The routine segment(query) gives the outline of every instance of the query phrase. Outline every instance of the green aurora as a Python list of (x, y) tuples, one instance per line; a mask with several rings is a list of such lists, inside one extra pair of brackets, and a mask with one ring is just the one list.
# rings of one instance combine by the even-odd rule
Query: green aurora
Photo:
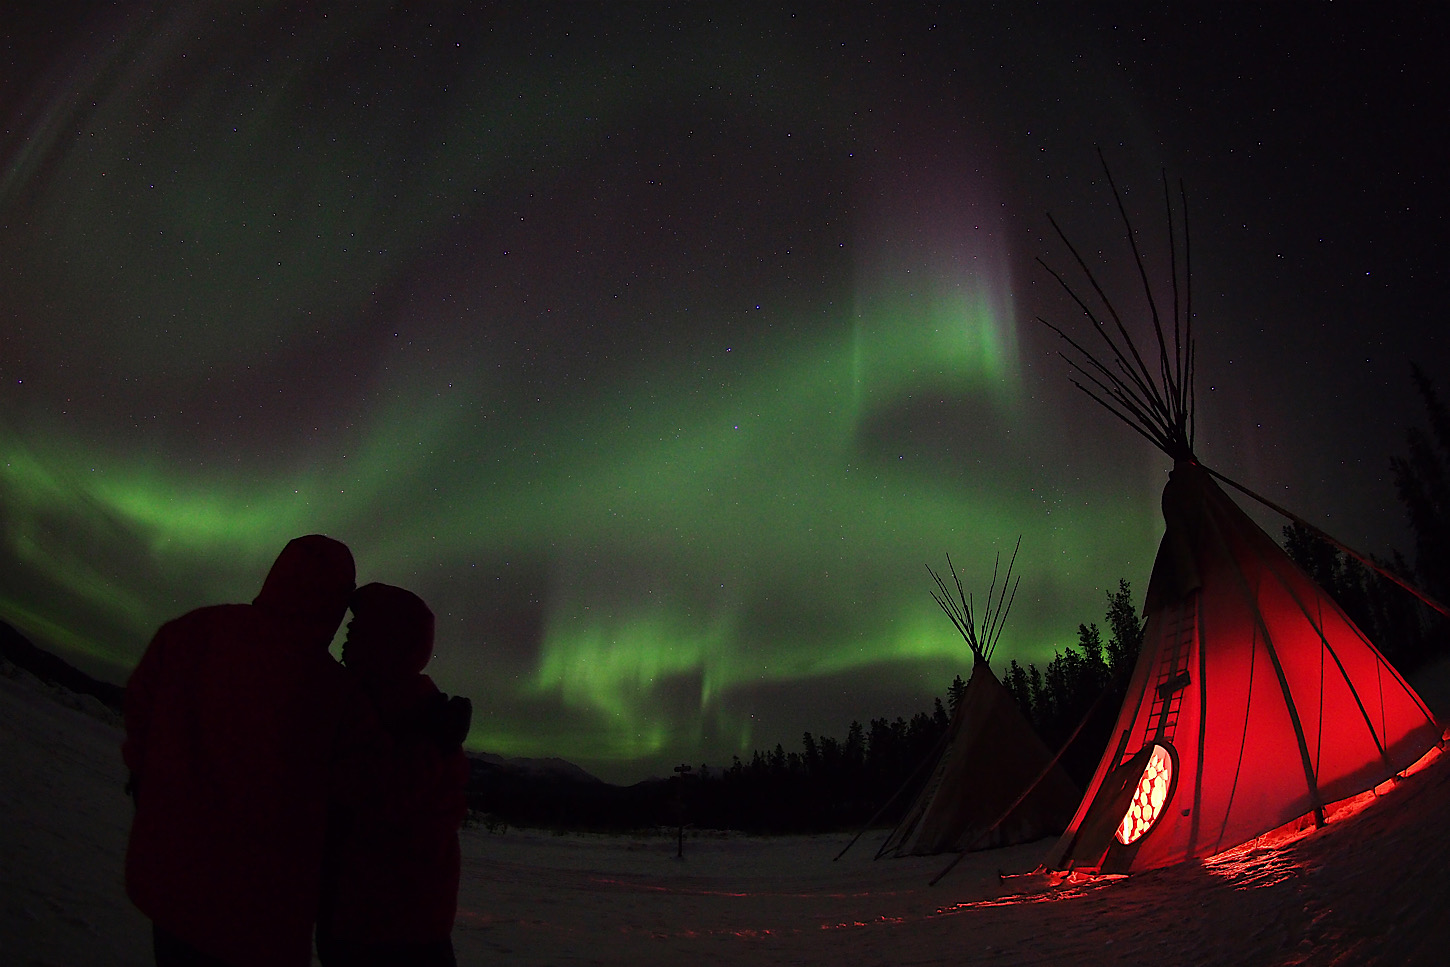
[[(42, 598), (82, 603), (76, 614), (38, 615), (12, 595), (1, 603), (6, 621), (124, 668), (157, 624), (182, 606), (247, 597), (274, 550), (295, 533), (320, 530), (349, 540), (360, 559), (360, 572), (421, 588), (440, 612), (440, 641), (432, 673), (447, 687), (481, 696), (484, 710), (470, 744), (509, 755), (565, 754), (600, 769), (671, 758), (720, 758), (781, 739), (746, 708), (757, 686), (884, 678), (924, 702), (969, 665), (960, 639), (929, 598), (923, 565), (950, 553), (977, 582), (991, 556), (1024, 534), (1024, 588), (1004, 651), (1038, 660), (1071, 640), (1076, 621), (1096, 618), (1094, 603), (1118, 562), (1151, 549), (1155, 522), (1148, 504), (1127, 532), (1119, 511), (1055, 516), (1026, 452), (992, 452), (977, 477), (941, 468), (967, 455), (924, 452), (872, 453), (862, 445), (863, 426), (913, 396), (981, 401), (978, 419), (1020, 421), (1011, 326), (984, 300), (963, 296), (915, 306), (900, 295), (831, 339), (724, 347), (730, 370), (703, 381), (670, 371), (555, 408), (543, 432), (506, 429), (490, 440), (478, 440), (474, 387), (409, 400), (405, 388), (357, 434), (357, 447), (338, 448), (306, 470), (191, 474), (47, 432), (45, 449), (7, 438), (3, 481), (10, 554), (50, 590)], [(469, 618), (513, 561), (544, 575), (528, 592), (539, 604), (538, 641), (503, 641)], [(113, 547), (109, 570), (88, 553), (63, 554), (48, 521)], [(889, 712), (862, 703), (846, 719)], [(844, 731), (845, 721), (807, 723), (807, 728)], [(1116, 548), (1097, 539), (1103, 533), (1122, 535)], [(1021, 475), (1017, 486), (1003, 486), (1003, 472)], [(528, 709), (557, 709), (537, 720)]]
[[(1142, 591), (1159, 534), (1164, 461), (1077, 396), (1034, 315), (1059, 311), (1030, 260), (1049, 250), (1045, 207), (1092, 231), (1115, 229), (1084, 131), (1131, 132), (1117, 147), (1125, 182), (1155, 186), (1162, 154), (1119, 74), (1090, 92), (1073, 66), (1078, 36), (1033, 16), (960, 16), (937, 32), (939, 12), (745, 10), (729, 21), (709, 5), (533, 6), (425, 17), (367, 4), (196, 4), (101, 16), (62, 36), (17, 98), (0, 158), (0, 290), (6, 293), (0, 389), (0, 617), (97, 674), (121, 682), (160, 623), (200, 604), (250, 599), (287, 538), (318, 531), (349, 542), (362, 579), (413, 588), (439, 615), (434, 679), (476, 703), (470, 747), (510, 755), (565, 757), (617, 782), (800, 740), (802, 731), (843, 736), (850, 722), (922, 711), (971, 665), (968, 651), (927, 593), (948, 555), (977, 595), (1020, 534), (1022, 583), (997, 659), (1043, 662), (1095, 620), (1120, 576)], [(1205, 390), (1207, 450), (1274, 472), (1297, 458)], [(1203, 286), (1226, 316), (1240, 305), (1211, 256), (1245, 249), (1209, 238)], [(1090, 240), (1097, 265), (1113, 255)]]

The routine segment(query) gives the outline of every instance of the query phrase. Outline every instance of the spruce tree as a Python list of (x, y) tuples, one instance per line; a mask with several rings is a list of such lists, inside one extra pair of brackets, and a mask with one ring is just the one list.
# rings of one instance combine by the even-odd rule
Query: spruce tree
[(1113, 678), (1125, 680), (1135, 663), (1143, 641), (1144, 627), (1133, 604), (1129, 583), (1120, 577), (1117, 591), (1108, 594), (1108, 609), (1105, 617), (1110, 633), (1106, 648), (1108, 669)]
[(1413, 366), (1413, 377), (1426, 409), (1429, 431), (1413, 426), (1407, 432), (1408, 456), (1390, 459), (1395, 485), (1415, 535), (1415, 571), (1420, 581), (1430, 593), (1443, 601), (1450, 596), (1450, 411), (1439, 398), (1433, 383), (1418, 366)]
[(955, 714), (959, 704), (966, 691), (967, 685), (958, 673), (954, 678), (948, 690), (949, 694), (949, 708), (951, 713)]

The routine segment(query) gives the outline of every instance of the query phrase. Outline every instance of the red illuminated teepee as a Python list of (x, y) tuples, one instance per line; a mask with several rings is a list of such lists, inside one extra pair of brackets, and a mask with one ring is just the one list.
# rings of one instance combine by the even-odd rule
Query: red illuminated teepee
[[(1440, 741), (1441, 731), (1417, 694), (1331, 599), (1227, 496), (1193, 454), (1193, 347), (1186, 243), (1184, 260), (1185, 304), (1179, 312), (1179, 261), (1171, 247), (1173, 302), (1171, 347), (1129, 225), (1128, 232), (1158, 342), (1154, 375), (1083, 261), (1077, 258), (1103, 309), (1092, 308), (1055, 274), (1102, 339), (1106, 362), (1054, 327), (1073, 349), (1065, 355), (1083, 381), (1073, 382), (1169, 455), (1175, 464), (1161, 501), (1166, 525), (1145, 599), (1145, 639), (1110, 743), (1072, 820), (1044, 864), (1046, 869), (1126, 873), (1214, 855), (1307, 814), (1323, 824), (1325, 805), (1369, 789), (1405, 770)], [(1169, 204), (1169, 236), (1175, 237)]]
[(978, 616), (958, 580), (955, 600), (942, 579), (932, 572), (941, 595), (933, 595), (971, 648), (975, 662), (968, 685), (958, 700), (932, 774), (901, 821), (878, 850), (878, 855), (923, 855), (989, 848), (1031, 841), (1062, 832), (1080, 798), (1080, 791), (1053, 757), (988, 664), (1016, 589), (1010, 562), (998, 596), (996, 568), (984, 611)]

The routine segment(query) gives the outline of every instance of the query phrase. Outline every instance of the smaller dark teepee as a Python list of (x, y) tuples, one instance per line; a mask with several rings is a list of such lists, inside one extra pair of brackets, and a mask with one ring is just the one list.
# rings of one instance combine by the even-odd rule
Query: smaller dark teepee
[(931, 571), (939, 592), (932, 594), (970, 646), (975, 661), (970, 680), (954, 709), (937, 763), (926, 785), (876, 855), (900, 856), (960, 852), (1028, 842), (1062, 832), (1080, 799), (1080, 792), (1029, 724), (1013, 698), (991, 670), (989, 662), (1017, 588), (1012, 579), (1016, 548), (998, 592), (996, 564), (984, 611), (978, 622), (971, 598), (965, 594), (954, 568), (955, 600), (940, 576)]

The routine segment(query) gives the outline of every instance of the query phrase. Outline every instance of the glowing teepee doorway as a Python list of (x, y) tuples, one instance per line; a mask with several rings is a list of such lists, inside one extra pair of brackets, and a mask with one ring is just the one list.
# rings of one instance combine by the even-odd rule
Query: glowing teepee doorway
[(1145, 748), (1148, 755), (1128, 808), (1115, 834), (1117, 842), (1126, 846), (1134, 844), (1155, 826), (1171, 797), (1177, 774), (1175, 766), (1176, 758), (1170, 746), (1155, 743)]

